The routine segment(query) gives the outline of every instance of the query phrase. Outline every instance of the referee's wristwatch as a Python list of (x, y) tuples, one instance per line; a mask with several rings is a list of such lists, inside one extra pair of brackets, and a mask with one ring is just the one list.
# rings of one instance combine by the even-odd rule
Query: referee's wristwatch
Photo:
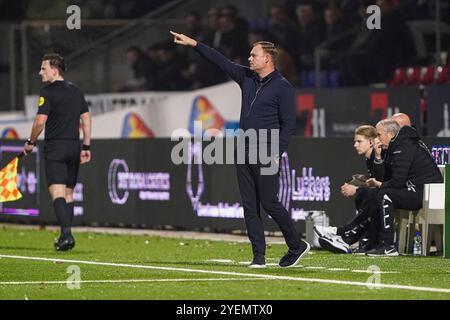
[(90, 145), (87, 145), (83, 144), (82, 146), (82, 150), (85, 151), (89, 151), (90, 149)]
[(33, 142), (29, 137), (26, 141), (26, 144), (29, 145), (36, 146), (36, 142)]

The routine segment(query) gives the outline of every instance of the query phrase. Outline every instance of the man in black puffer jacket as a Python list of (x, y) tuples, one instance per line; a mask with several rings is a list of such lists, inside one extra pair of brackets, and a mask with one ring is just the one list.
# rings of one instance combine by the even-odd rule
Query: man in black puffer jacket
[(379, 211), (373, 214), (378, 214), (381, 219), (380, 238), (380, 246), (366, 253), (370, 256), (398, 256), (398, 252), (394, 246), (394, 210), (399, 209), (416, 210), (422, 208), (423, 192), (424, 184), (433, 183), (443, 183), (443, 178), (437, 166), (433, 160), (430, 152), (419, 136), (417, 132), (413, 127), (406, 125), (400, 129), (400, 125), (395, 121), (391, 119), (387, 119), (379, 122), (376, 127), (378, 136), (384, 149), (387, 149), (385, 158), (378, 164), (384, 164), (384, 182), (377, 181), (376, 179), (368, 179), (367, 185), (379, 188), (377, 198)]

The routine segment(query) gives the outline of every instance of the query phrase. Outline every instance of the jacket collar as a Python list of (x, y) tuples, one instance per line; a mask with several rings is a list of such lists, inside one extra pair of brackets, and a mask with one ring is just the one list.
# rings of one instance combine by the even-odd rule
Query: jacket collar
[(277, 69), (273, 69), (275, 70), (273, 71), (265, 77), (261, 79), (257, 73), (255, 72), (254, 71), (254, 76), (257, 81), (264, 84), (265, 83), (269, 81), (271, 79), (280, 76), (280, 74), (278, 70)]

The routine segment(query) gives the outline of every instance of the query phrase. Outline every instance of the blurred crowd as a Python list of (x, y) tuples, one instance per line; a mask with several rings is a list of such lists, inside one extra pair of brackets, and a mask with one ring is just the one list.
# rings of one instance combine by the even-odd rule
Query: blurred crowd
[[(237, 63), (246, 65), (252, 43), (261, 40), (273, 41), (279, 49), (278, 69), (294, 86), (313, 87), (317, 81), (314, 69), (317, 61), (315, 51), (320, 48), (320, 64), (322, 71), (319, 81), (324, 86), (351, 86), (390, 81), (396, 69), (405, 67), (439, 65), (430, 59), (433, 53), (419, 61), (413, 34), (406, 21), (434, 19), (435, 1), (421, 0), (280, 0), (268, 8), (265, 16), (256, 17), (240, 12), (233, 5), (215, 6), (201, 12), (188, 12), (184, 18), (184, 28), (178, 30), (218, 50)], [(213, 85), (226, 81), (226, 76), (214, 66), (199, 56), (194, 50), (173, 45), (168, 32), (167, 42), (151, 43), (146, 47), (141, 44), (129, 47), (126, 51), (125, 58), (133, 72), (133, 78), (125, 84), (116, 87), (117, 91), (166, 90), (190, 90)], [(84, 18), (95, 19), (134, 19), (165, 4), (164, 0), (141, 1), (137, 0), (18, 0), (14, 1), (0, 0), (0, 16), (1, 20), (46, 19), (66, 18), (65, 8), (71, 4), (80, 5)], [(378, 5), (381, 11), (381, 30), (369, 30), (366, 25), (368, 5)], [(450, 1), (441, 0), (442, 20), (450, 26)], [(447, 34), (442, 36), (443, 51), (448, 51), (450, 40)], [(433, 50), (434, 36), (425, 40), (425, 45)]]
[(59, 1), (51, 0), (0, 0), (0, 16), (1, 20), (8, 21), (33, 20), (62, 19), (66, 19), (66, 8), (70, 5), (76, 5), (80, 7), (83, 17), (89, 19), (128, 19), (137, 18), (150, 11), (168, 2), (164, 0), (141, 1), (137, 0), (57, 0)]
[[(260, 40), (274, 41), (280, 52), (277, 68), (295, 86), (305, 86), (305, 77), (314, 73), (315, 58), (314, 51), (319, 46), (325, 49), (321, 59), (322, 68), (330, 71), (332, 86), (349, 85), (365, 85), (376, 82), (386, 82), (393, 75), (395, 68), (421, 62), (414, 60), (416, 56), (414, 39), (405, 21), (417, 19), (431, 19), (433, 14), (430, 10), (430, 4), (425, 1), (415, 0), (287, 0), (281, 5), (272, 5), (266, 17), (244, 19), (236, 8), (230, 5), (211, 7), (206, 13), (190, 12), (184, 18), (185, 28), (180, 31), (218, 50), (237, 63), (246, 65), (251, 44)], [(129, 47), (126, 53), (126, 59), (133, 70), (135, 77), (131, 82), (121, 88), (123, 91), (136, 90), (191, 90), (220, 83), (227, 80), (222, 72), (203, 59), (192, 49), (175, 47), (169, 39), (167, 42), (154, 44), (147, 48)], [(381, 30), (368, 30), (366, 23), (367, 16), (366, 8), (374, 3), (381, 8)]]

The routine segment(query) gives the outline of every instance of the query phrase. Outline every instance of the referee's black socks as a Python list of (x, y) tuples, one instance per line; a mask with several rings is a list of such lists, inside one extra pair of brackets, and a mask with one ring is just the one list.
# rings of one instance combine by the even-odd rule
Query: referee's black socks
[(74, 215), (74, 203), (72, 202), (68, 202), (67, 204), (69, 212), (70, 220), (72, 226)]
[(67, 205), (66, 201), (64, 197), (58, 197), (60, 198), (56, 198), (53, 202), (53, 205), (59, 225), (61, 226), (61, 232), (62, 236), (66, 236), (71, 234), (71, 217), (68, 204)]

